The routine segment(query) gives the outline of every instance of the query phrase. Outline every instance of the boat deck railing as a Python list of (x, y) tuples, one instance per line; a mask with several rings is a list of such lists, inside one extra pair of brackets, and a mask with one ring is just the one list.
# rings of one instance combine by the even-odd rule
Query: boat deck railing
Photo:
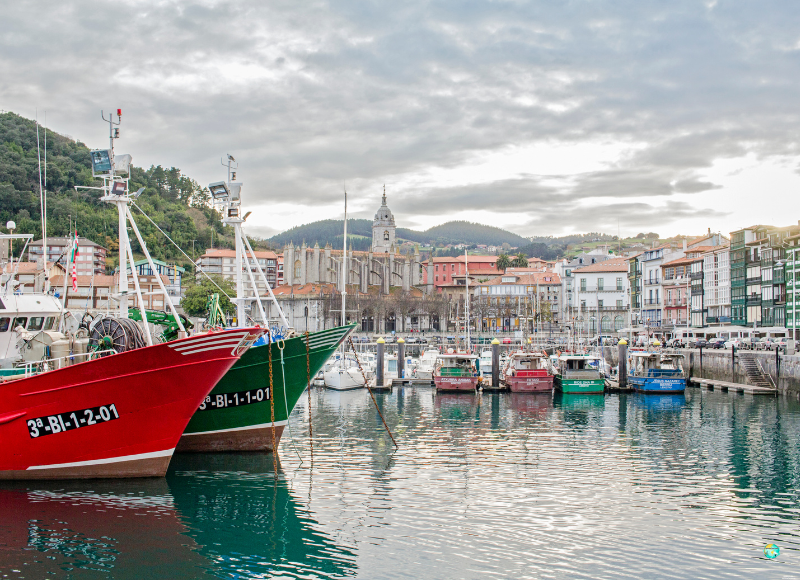
[(648, 373), (648, 377), (657, 378), (675, 377), (681, 375), (682, 371), (678, 369), (649, 369)]
[(567, 370), (563, 372), (563, 377), (567, 379), (595, 379), (599, 378), (599, 371), (595, 370), (588, 369), (586, 370)]
[(93, 351), (85, 353), (78, 353), (60, 357), (27, 362), (18, 368), (24, 369), (24, 377), (32, 376), (46, 370), (53, 370), (63, 368), (75, 363), (83, 361), (77, 359), (83, 358), (87, 360), (107, 354), (118, 354), (114, 349), (105, 349), (103, 350)]

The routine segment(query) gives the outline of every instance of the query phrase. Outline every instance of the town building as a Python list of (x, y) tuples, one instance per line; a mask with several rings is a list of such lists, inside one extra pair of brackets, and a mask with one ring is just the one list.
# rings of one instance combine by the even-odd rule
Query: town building
[[(197, 262), (197, 268), (196, 279), (200, 280), (204, 272), (210, 275), (217, 274), (228, 280), (235, 281), (236, 277), (235, 267), (236, 259), (236, 254), (234, 250), (223, 248), (208, 249)], [(274, 252), (266, 250), (255, 250), (255, 257), (260, 267), (271, 287), (277, 286), (278, 257)], [(268, 295), (267, 289), (260, 277), (257, 267), (250, 261), (250, 269), (257, 286), (260, 296)], [(247, 287), (250, 285), (247, 268), (243, 263), (242, 268)]]
[(415, 246), (413, 252), (406, 254), (401, 254), (396, 243), (394, 218), (386, 203), (386, 197), (384, 192), (381, 206), (375, 216), (373, 223), (373, 244), (369, 251), (358, 251), (348, 250), (344, 260), (342, 249), (334, 249), (329, 245), (321, 249), (317, 243), (311, 248), (304, 243), (298, 247), (291, 243), (283, 251), (284, 265), (283, 273), (285, 285), (300, 286), (308, 284), (333, 284), (338, 287), (343, 273), (345, 285), (356, 285), (360, 292), (367, 293), (370, 287), (378, 287), (383, 294), (390, 294), (392, 288), (401, 288), (406, 291), (421, 284), (422, 278), (419, 249)]
[(41, 293), (45, 291), (46, 284), (46, 280), (49, 280), (51, 288), (55, 288), (58, 293), (60, 286), (55, 286), (53, 280), (56, 276), (63, 275), (66, 268), (59, 263), (48, 262), (47, 267), (47, 274), (45, 277), (45, 270), (42, 266), (41, 262), (30, 262), (24, 261), (20, 262), (6, 263), (4, 268), (2, 277), (0, 277), (0, 285), (5, 285), (11, 277), (15, 277), (15, 282), (12, 280), (12, 287), (14, 292), (25, 293)]
[[(168, 294), (170, 298), (175, 306), (179, 305), (182, 297), (182, 280), (185, 273), (185, 269), (179, 266), (172, 264), (168, 264), (162, 261), (156, 259), (152, 259), (157, 272), (155, 273), (161, 276)], [(155, 283), (154, 273), (147, 260), (143, 259), (135, 262), (134, 266), (140, 279), (140, 285), (143, 277), (150, 276)], [(133, 286), (131, 282), (128, 286)], [(160, 287), (155, 289), (160, 291)]]
[(795, 234), (785, 238), (786, 248), (785, 277), (786, 287), (786, 326), (790, 333), (790, 337), (800, 341), (800, 234)]
[[(75, 263), (77, 275), (104, 274), (106, 269), (106, 261), (107, 250), (102, 246), (85, 238), (78, 236), (78, 255)], [(70, 258), (70, 250), (73, 238), (67, 237), (48, 237), (47, 242), (47, 260), (54, 262), (58, 261), (66, 266)], [(41, 239), (29, 243), (28, 260), (34, 262), (41, 262), (43, 254), (43, 243)]]
[(661, 317), (661, 328), (667, 331), (682, 327), (688, 328), (691, 317), (691, 285), (690, 274), (693, 258), (681, 257), (665, 263), (661, 265), (663, 305), (663, 313)]
[(786, 250), (789, 240), (800, 233), (800, 222), (797, 226), (779, 227), (764, 225), (757, 225), (731, 232), (730, 257), (731, 303), (732, 324), (754, 328), (763, 327), (785, 327), (787, 314), (786, 301), (787, 290), (786, 279)]
[(729, 325), (731, 321), (730, 248), (729, 244), (716, 247), (702, 254), (703, 262), (703, 298), (706, 309), (705, 325)]
[(423, 262), (423, 282), (434, 290), (440, 292), (444, 291), (452, 286), (466, 285), (465, 278), (468, 270), (471, 282), (485, 280), (496, 277), (500, 272), (496, 267), (497, 256), (479, 255), (472, 255), (466, 256), (460, 255), (453, 257), (434, 257)]
[[(82, 313), (87, 311), (92, 314), (99, 312), (112, 312), (116, 316), (119, 303), (110, 297), (118, 293), (118, 275), (93, 274), (95, 275), (77, 275), (77, 291), (72, 290), (72, 275), (67, 275), (66, 308), (70, 309), (75, 317), (80, 321)], [(51, 282), (59, 295), (63, 289), (64, 277), (63, 272), (52, 278)], [(145, 287), (142, 287), (142, 292), (145, 292)]]
[(552, 272), (508, 272), (488, 281), (477, 284), (471, 293), (473, 297), (471, 310), (476, 329), (485, 332), (497, 332), (524, 331), (530, 334), (537, 330), (550, 331), (559, 329), (561, 322), (561, 280), (559, 275)]
[(629, 266), (627, 258), (618, 257), (600, 261), (572, 270), (570, 274), (574, 277), (572, 306), (569, 313), (570, 319), (574, 324), (575, 329), (590, 335), (619, 331), (627, 325), (629, 318), (628, 270)]

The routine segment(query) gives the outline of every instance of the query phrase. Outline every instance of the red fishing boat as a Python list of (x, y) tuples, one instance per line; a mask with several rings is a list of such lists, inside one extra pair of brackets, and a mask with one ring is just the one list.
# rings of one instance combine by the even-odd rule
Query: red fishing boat
[[(0, 479), (53, 479), (163, 476), (180, 437), (198, 407), (220, 379), (264, 331), (257, 328), (241, 328), (206, 334), (122, 352), (30, 376), (4, 381), (0, 386)], [(234, 404), (232, 392), (226, 404)]]
[(478, 383), (479, 378), (475, 363), (478, 357), (474, 355), (465, 353), (448, 353), (439, 355), (433, 375), (435, 385), (438, 391), (475, 391)]
[(549, 392), (553, 390), (554, 377), (550, 369), (549, 358), (544, 353), (524, 352), (515, 352), (510, 355), (508, 363), (501, 376), (501, 381), (508, 387), (511, 392)]

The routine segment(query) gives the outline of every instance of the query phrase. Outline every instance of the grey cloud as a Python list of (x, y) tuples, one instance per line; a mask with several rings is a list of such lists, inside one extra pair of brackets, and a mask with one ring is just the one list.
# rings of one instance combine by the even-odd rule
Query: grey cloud
[[(240, 173), (254, 202), (288, 201), (310, 208), (337, 199), (342, 181), (353, 185), (354, 197), (374, 199), (381, 182), (439, 167), (457, 167), (475, 154), (538, 140), (561, 142), (610, 141), (642, 145), (620, 163), (592, 173), (560, 177), (558, 188), (541, 176), (521, 176), (467, 187), (392, 191), (397, 218), (409, 221), (420, 215), (447, 215), (454, 207), (551, 216), (550, 234), (585, 222), (578, 211), (572, 224), (540, 207), (575, 208), (579, 200), (603, 199), (653, 198), (638, 214), (645, 221), (674, 194), (698, 194), (719, 187), (699, 177), (718, 158), (751, 152), (761, 157), (798, 153), (796, 96), (800, 85), (796, 45), (800, 14), (790, 2), (707, 5), (689, 0), (664, 3), (634, 1), (493, 3), (481, 2), (248, 2), (114, 3), (118, 26), (108, 26), (109, 12), (87, 1), (17, 3), (4, 7), (5, 34), (0, 40), (0, 74), (11, 81), (0, 86), (0, 106), (31, 116), (34, 104), (46, 110), (56, 128), (96, 146), (104, 143), (104, 129), (97, 121), (98, 109), (120, 106), (126, 111), (121, 146), (140, 164), (176, 165), (203, 183), (220, 178), (219, 156), (229, 151), (243, 162)], [(681, 204), (675, 215), (689, 215)]]

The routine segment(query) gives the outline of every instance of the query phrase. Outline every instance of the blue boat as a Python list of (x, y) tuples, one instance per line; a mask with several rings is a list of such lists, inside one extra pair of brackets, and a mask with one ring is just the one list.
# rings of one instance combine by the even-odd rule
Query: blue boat
[(681, 393), (685, 391), (686, 385), (686, 373), (684, 369), (684, 357), (680, 354), (665, 353), (648, 351), (631, 351), (628, 358), (628, 381), (635, 391), (643, 393), (655, 394), (666, 393)]

